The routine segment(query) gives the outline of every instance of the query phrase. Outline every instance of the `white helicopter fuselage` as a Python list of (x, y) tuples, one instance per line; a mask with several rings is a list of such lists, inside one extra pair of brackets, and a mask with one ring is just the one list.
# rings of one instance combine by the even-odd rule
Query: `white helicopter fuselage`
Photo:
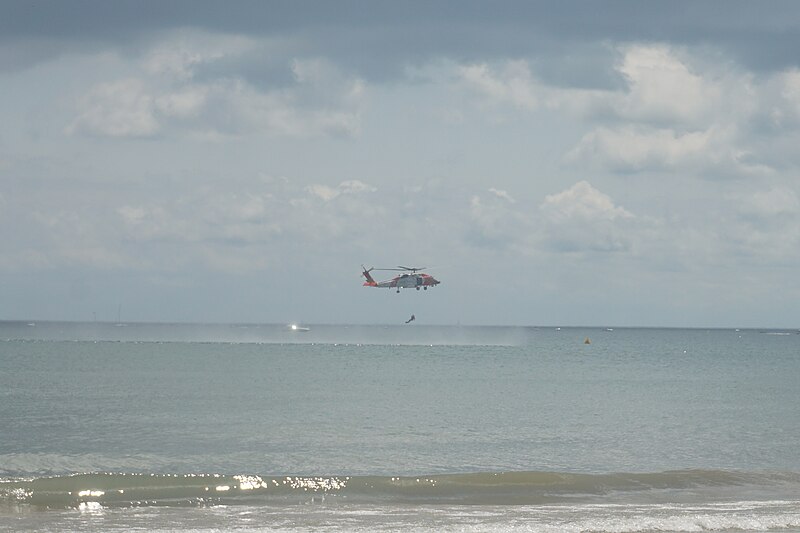
[(415, 287), (422, 286), (424, 282), (423, 277), (420, 275), (404, 274), (395, 279), (395, 286), (399, 288), (411, 288)]
[(389, 280), (377, 282), (370, 276), (370, 269), (364, 268), (362, 275), (366, 278), (365, 286), (384, 288), (394, 288), (398, 291), (402, 288), (414, 288), (417, 290), (423, 289), (427, 290), (428, 288), (439, 284), (440, 282), (431, 276), (425, 273), (417, 273), (415, 269), (411, 269), (403, 267), (407, 270), (413, 270), (413, 273), (405, 273), (397, 276)]

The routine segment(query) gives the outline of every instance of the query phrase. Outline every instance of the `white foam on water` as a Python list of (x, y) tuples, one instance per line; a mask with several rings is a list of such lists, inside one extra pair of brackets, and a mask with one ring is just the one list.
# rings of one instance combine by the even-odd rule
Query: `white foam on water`
[[(764, 532), (769, 531), (800, 532), (800, 501), (731, 502), (695, 505), (684, 504), (630, 505), (476, 506), (352, 505), (345, 503), (325, 504), (317, 502), (279, 506), (222, 505), (203, 507), (104, 508), (99, 502), (84, 502), (76, 509), (23, 514), (15, 517), (13, 525), (21, 529), (58, 530), (68, 524), (82, 530), (97, 531), (113, 523), (115, 529), (126, 530), (205, 532), (228, 530), (255, 532), (291, 532), (312, 530), (339, 531), (404, 531), (420, 533), (438, 532), (579, 533), (642, 533), (659, 532), (676, 533), (710, 531)], [(0, 514), (0, 530), (9, 516)]]

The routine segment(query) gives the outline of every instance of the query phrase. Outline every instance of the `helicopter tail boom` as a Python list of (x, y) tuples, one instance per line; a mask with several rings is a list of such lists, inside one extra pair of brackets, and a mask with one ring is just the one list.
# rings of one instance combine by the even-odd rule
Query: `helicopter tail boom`
[(378, 286), (377, 282), (374, 280), (370, 274), (370, 272), (375, 267), (368, 269), (367, 269), (362, 265), (363, 272), (362, 274), (366, 279), (366, 283), (365, 281), (364, 286)]

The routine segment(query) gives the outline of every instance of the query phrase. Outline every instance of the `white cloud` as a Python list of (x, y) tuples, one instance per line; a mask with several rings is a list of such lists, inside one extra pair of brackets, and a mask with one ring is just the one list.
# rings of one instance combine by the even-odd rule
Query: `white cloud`
[(222, 60), (227, 57), (235, 57), (258, 48), (258, 41), (239, 35), (213, 34), (204, 32), (185, 30), (178, 30), (164, 35), (159, 43), (148, 50), (141, 60), (141, 67), (148, 76), (164, 78), (170, 80), (186, 81), (194, 77), (197, 67)]
[(305, 190), (311, 194), (321, 199), (326, 202), (333, 200), (341, 195), (356, 194), (367, 192), (375, 192), (377, 189), (358, 180), (347, 180), (342, 182), (335, 188), (319, 184), (314, 184), (306, 186)]
[(777, 186), (772, 188), (757, 190), (749, 194), (735, 194), (726, 196), (726, 200), (731, 204), (733, 216), (729, 216), (723, 224), (716, 228), (726, 246), (724, 257), (734, 256), (752, 263), (766, 263), (776, 265), (796, 265), (800, 259), (800, 199), (795, 189), (783, 186)]
[(334, 188), (324, 185), (317, 184), (313, 184), (306, 187), (306, 190), (311, 194), (321, 199), (326, 202), (330, 201), (337, 197), (341, 192), (338, 188)]
[(44, 232), (33, 238), (44, 254), (35, 254), (25, 253), (18, 258), (32, 261), (31, 267), (40, 268), (67, 265), (103, 269), (114, 269), (126, 267), (129, 263), (118, 242), (113, 241), (114, 228), (108, 224), (99, 223), (100, 214), (86, 210), (66, 209), (62, 207), (58, 210), (34, 211), (30, 214), (30, 223)]
[[(351, 241), (363, 238), (366, 228), (375, 226), (375, 221), (385, 216), (386, 210), (371, 194), (376, 188), (359, 180), (345, 180), (335, 187), (316, 184), (301, 187), (284, 178), (259, 180), (244, 190), (233, 192), (223, 183), (202, 186), (178, 196), (167, 197), (144, 204), (126, 204), (116, 210), (126, 240), (150, 251), (150, 255), (166, 253), (169, 247), (171, 265), (185, 265), (194, 262), (212, 269), (235, 273), (246, 272), (263, 268), (275, 259), (276, 249), (286, 251), (290, 243), (314, 243), (318, 247), (341, 245), (337, 239), (346, 234)], [(154, 265), (139, 265), (149, 269)]]
[(184, 132), (207, 140), (250, 132), (263, 132), (275, 135), (302, 138), (320, 136), (354, 136), (360, 132), (360, 115), (367, 91), (365, 83), (359, 78), (345, 75), (333, 64), (325, 60), (296, 58), (286, 62), (283, 68), (293, 74), (294, 84), (254, 85), (241, 76), (226, 74), (224, 67), (216, 77), (211, 70), (202, 77), (195, 75), (199, 65), (211, 64), (221, 67), (240, 60), (240, 56), (268, 46), (253, 40), (218, 37), (201, 34), (187, 34), (176, 40), (169, 37), (146, 53), (140, 64), (125, 62), (122, 66), (132, 73), (122, 80), (100, 82), (91, 87), (77, 105), (77, 116), (67, 129), (67, 133), (117, 137), (146, 137), (173, 132)]
[(621, 206), (616, 206), (610, 197), (591, 186), (587, 181), (581, 181), (566, 190), (556, 194), (546, 196), (544, 201), (539, 207), (543, 225), (541, 237), (546, 247), (558, 251), (575, 252), (592, 251), (618, 251), (631, 249), (635, 216)]
[(559, 119), (585, 131), (576, 146), (564, 153), (567, 161), (615, 172), (629, 172), (679, 170), (708, 178), (763, 175), (773, 173), (773, 167), (756, 147), (759, 141), (748, 134), (761, 99), (770, 99), (771, 91), (781, 93), (782, 107), (772, 109), (773, 121), (782, 120), (800, 124), (800, 76), (789, 72), (771, 84), (779, 88), (756, 84), (752, 75), (737, 69), (735, 65), (707, 60), (700, 51), (675, 47), (664, 44), (630, 44), (608, 49), (620, 53), (620, 59), (615, 68), (626, 84), (614, 91), (550, 86), (537, 78), (526, 61), (519, 60), (493, 64), (482, 63), (450, 67), (459, 81), (495, 105), (504, 105), (545, 117), (544, 113), (559, 113)]
[(508, 199), (492, 191), (492, 196), (473, 195), (470, 199), (469, 206), (469, 223), (467, 236), (468, 242), (479, 247), (498, 249), (514, 248), (523, 249), (529, 236), (529, 218), (512, 207)]
[(524, 60), (510, 60), (494, 65), (484, 63), (455, 66), (455, 77), (495, 105), (507, 105), (530, 112), (536, 112), (544, 108), (574, 113), (585, 118), (602, 118), (615, 117), (621, 120), (664, 127), (668, 126), (692, 129), (706, 129), (720, 118), (729, 119), (727, 114), (733, 111), (739, 116), (752, 110), (750, 78), (706, 64), (699, 64), (694, 68), (690, 67), (688, 53), (678, 54), (676, 50), (666, 45), (649, 45), (633, 44), (617, 48), (622, 57), (615, 69), (628, 85), (622, 90), (590, 90), (574, 87), (557, 87), (548, 85), (534, 75), (528, 62)]
[(508, 104), (529, 111), (535, 111), (539, 106), (539, 86), (532, 76), (528, 63), (522, 60), (509, 60), (496, 72), (486, 63), (466, 65), (458, 68), (458, 74), (465, 83), (483, 95), (495, 104)]
[(347, 180), (340, 183), (339, 187), (343, 193), (348, 194), (355, 194), (365, 192), (376, 192), (377, 188), (364, 183), (359, 180)]
[(116, 137), (142, 137), (151, 136), (158, 132), (160, 126), (156, 116), (153, 97), (149, 92), (142, 81), (137, 79), (127, 79), (118, 81), (98, 84), (79, 102), (79, 115), (68, 128), (69, 134), (78, 132), (93, 135)]
[(644, 231), (650, 231), (653, 222), (640, 219), (624, 208), (615, 204), (609, 196), (596, 189), (586, 181), (581, 181), (559, 193), (546, 196), (537, 209), (516, 206), (516, 202), (510, 201), (510, 195), (489, 191), (491, 195), (473, 195), (469, 202), (467, 242), (475, 247), (511, 251), (524, 255), (533, 255), (541, 251), (553, 251), (559, 253), (625, 251), (631, 250)]
[(604, 169), (620, 173), (632, 173), (648, 171), (679, 171), (704, 179), (755, 177), (771, 176), (776, 170), (756, 154), (740, 146), (748, 144), (737, 128), (714, 127), (699, 131), (681, 131), (640, 126), (626, 126), (618, 128), (599, 127), (585, 134), (577, 144), (565, 154), (565, 161), (597, 169)]
[(673, 169), (686, 164), (696, 163), (711, 156), (709, 150), (712, 144), (712, 136), (715, 132), (711, 130), (707, 131), (680, 133), (670, 129), (651, 129), (639, 127), (627, 127), (619, 129), (612, 129), (600, 127), (584, 135), (577, 145), (566, 156), (567, 160), (609, 167), (614, 170), (629, 172), (639, 171), (647, 169)]
[(622, 207), (615, 206), (610, 197), (594, 188), (586, 181), (580, 181), (568, 189), (559, 193), (546, 196), (544, 201), (539, 208), (554, 221), (579, 220), (591, 222), (601, 220), (613, 220), (619, 218), (633, 218), (633, 215)]
[(741, 199), (742, 208), (742, 212), (752, 215), (766, 217), (785, 215), (791, 215), (800, 216), (800, 201), (795, 191), (787, 187), (777, 187), (768, 190), (758, 191)]
[(628, 93), (623, 95), (617, 95), (616, 110), (623, 118), (649, 123), (685, 124), (699, 126), (707, 125), (710, 119), (719, 118), (714, 116), (723, 95), (729, 99), (732, 95), (706, 76), (693, 72), (685, 62), (678, 58), (673, 50), (664, 45), (632, 45), (623, 49), (624, 56), (618, 69), (628, 82)]
[(791, 68), (776, 74), (763, 82), (759, 89), (759, 93), (761, 101), (761, 109), (759, 110), (766, 119), (770, 126), (779, 130), (794, 130), (800, 127), (800, 68)]
[(196, 86), (161, 95), (155, 98), (155, 109), (165, 117), (174, 117), (183, 119), (198, 116), (202, 110), (206, 105), (210, 88), (203, 86)]
[(492, 193), (499, 198), (501, 198), (511, 203), (516, 203), (516, 200), (505, 190), (499, 190), (492, 187), (487, 190)]
[(167, 240), (196, 240), (197, 229), (193, 230), (190, 224), (186, 224), (180, 217), (176, 217), (173, 212), (161, 205), (152, 204), (135, 206), (125, 205), (118, 208), (117, 212), (126, 230), (126, 237), (132, 241)]

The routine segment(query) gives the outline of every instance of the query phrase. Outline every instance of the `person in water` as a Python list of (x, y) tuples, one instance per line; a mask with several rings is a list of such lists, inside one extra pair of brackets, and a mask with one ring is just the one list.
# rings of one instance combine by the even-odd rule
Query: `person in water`
[(415, 316), (413, 313), (410, 318), (405, 322), (406, 324), (410, 323), (410, 322), (415, 320)]

